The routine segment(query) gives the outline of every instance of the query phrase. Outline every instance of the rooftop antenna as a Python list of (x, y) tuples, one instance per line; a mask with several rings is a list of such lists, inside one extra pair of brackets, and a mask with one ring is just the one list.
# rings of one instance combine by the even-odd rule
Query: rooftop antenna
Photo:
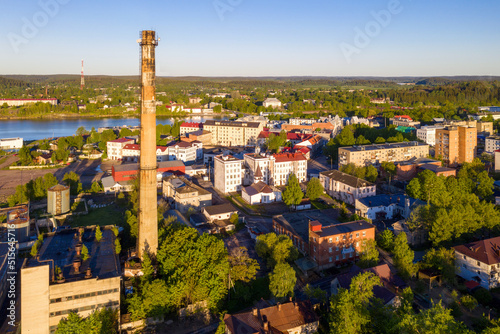
[(85, 85), (84, 74), (84, 62), (82, 58), (81, 65), (81, 85), (80, 89), (83, 90)]

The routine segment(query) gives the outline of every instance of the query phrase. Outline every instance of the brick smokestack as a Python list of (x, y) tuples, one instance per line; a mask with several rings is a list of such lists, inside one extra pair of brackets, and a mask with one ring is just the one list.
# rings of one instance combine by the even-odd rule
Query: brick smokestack
[(157, 250), (158, 244), (157, 205), (157, 184), (156, 175), (157, 171), (156, 148), (156, 112), (155, 89), (155, 51), (158, 41), (155, 37), (155, 31), (142, 31), (139, 42), (141, 47), (141, 116), (140, 145), (141, 145), (140, 156), (139, 185), (140, 183), (138, 221), (139, 227), (137, 245), (138, 256), (142, 259), (145, 251), (154, 256)]

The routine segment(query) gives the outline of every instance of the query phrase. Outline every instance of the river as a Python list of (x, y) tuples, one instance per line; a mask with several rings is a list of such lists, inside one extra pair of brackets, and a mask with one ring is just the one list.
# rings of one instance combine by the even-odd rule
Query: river
[[(141, 123), (139, 118), (89, 118), (75, 119), (34, 119), (12, 120), (0, 120), (0, 138), (4, 138), (21, 137), (25, 140), (35, 140), (53, 137), (71, 136), (75, 134), (77, 129), (82, 126), (89, 131), (93, 126), (96, 130), (100, 127), (110, 127), (127, 125), (128, 126), (137, 126)], [(157, 116), (157, 124), (172, 124), (176, 121), (180, 121), (203, 122), (209, 119), (217, 119), (226, 120), (228, 117), (206, 116), (194, 116), (182, 118), (174, 118)]]

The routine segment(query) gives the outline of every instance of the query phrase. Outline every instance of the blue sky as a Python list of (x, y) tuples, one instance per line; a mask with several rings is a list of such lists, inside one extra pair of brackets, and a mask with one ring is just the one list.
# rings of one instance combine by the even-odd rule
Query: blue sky
[(85, 73), (91, 75), (137, 75), (139, 71), (139, 47), (136, 42), (140, 30), (149, 29), (156, 30), (161, 40), (157, 50), (157, 76), (288, 76), (301, 75), (324, 76), (407, 76), (468, 75), (500, 75), (500, 28), (498, 24), (499, 1), (432, 0), (301, 0), (169, 0), (165, 1), (95, 0), (42, 0), (38, 1), (0, 0), (0, 74), (79, 74), (81, 58), (85, 60)]

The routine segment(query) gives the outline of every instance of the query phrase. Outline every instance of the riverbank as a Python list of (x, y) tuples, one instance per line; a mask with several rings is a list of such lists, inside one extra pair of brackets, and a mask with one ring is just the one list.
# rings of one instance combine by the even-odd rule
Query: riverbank
[[(0, 120), (50, 120), (73, 119), (97, 119), (110, 118), (133, 119), (140, 118), (140, 113), (107, 114), (90, 114), (54, 114), (53, 113), (49, 114), (28, 116), (20, 116), (0, 115)], [(229, 117), (233, 117), (236, 115), (233, 113), (227, 113), (191, 114), (157, 113), (156, 116), (158, 117), (181, 118), (204, 117), (212, 117), (216, 118)]]

